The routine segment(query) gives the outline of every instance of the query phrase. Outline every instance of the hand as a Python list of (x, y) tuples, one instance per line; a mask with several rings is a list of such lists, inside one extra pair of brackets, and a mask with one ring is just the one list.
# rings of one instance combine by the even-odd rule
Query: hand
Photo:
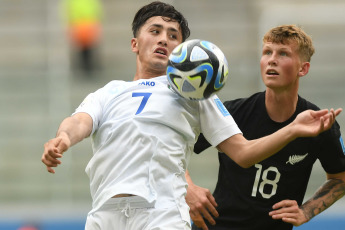
[(213, 196), (209, 190), (195, 185), (196, 184), (189, 184), (186, 197), (186, 201), (190, 208), (190, 215), (193, 222), (196, 226), (204, 230), (209, 230), (203, 218), (207, 219), (210, 224), (215, 225), (216, 223), (212, 216), (218, 217), (219, 215), (215, 207), (217, 207), (217, 204)]
[(41, 160), (47, 167), (47, 171), (51, 173), (55, 173), (55, 170), (51, 167), (57, 167), (62, 162), (57, 158), (61, 158), (64, 152), (67, 151), (71, 144), (66, 134), (66, 136), (61, 135), (61, 137), (54, 138), (45, 143), (44, 147), (44, 151)]
[(282, 201), (277, 203), (272, 206), (274, 210), (269, 213), (270, 216), (274, 219), (280, 219), (285, 222), (292, 224), (295, 226), (299, 226), (309, 221), (306, 217), (302, 209), (300, 209), (296, 201), (294, 200), (284, 200)]
[(312, 136), (316, 136), (320, 134), (322, 132), (327, 130), (331, 128), (335, 121), (336, 116), (340, 114), (342, 110), (343, 109), (337, 109), (335, 112), (333, 108), (329, 111), (326, 109), (317, 111), (309, 110), (308, 110), (301, 113), (297, 116), (293, 123), (295, 126), (296, 124), (298, 128), (295, 130), (300, 134), (297, 136), (301, 137)]

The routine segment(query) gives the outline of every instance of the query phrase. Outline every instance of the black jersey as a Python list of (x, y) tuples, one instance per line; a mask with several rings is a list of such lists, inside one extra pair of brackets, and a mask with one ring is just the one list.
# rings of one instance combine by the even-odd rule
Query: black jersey
[[(280, 220), (273, 220), (268, 214), (272, 209), (273, 204), (285, 199), (296, 200), (300, 206), (304, 197), (314, 162), (319, 159), (326, 173), (337, 173), (345, 171), (345, 161), (344, 148), (338, 123), (335, 123), (331, 129), (313, 138), (297, 138), (276, 154), (265, 160), (247, 169), (242, 168), (223, 153), (219, 153), (219, 159), (220, 165), (217, 185), (213, 194), (218, 205), (219, 218), (216, 218), (217, 226), (209, 226), (210, 229), (248, 230), (252, 229), (261, 230), (290, 230), (293, 226)], [(271, 134), (294, 120), (298, 114), (307, 109), (319, 110), (318, 107), (299, 96), (296, 111), (292, 117), (286, 121), (281, 123), (274, 122), (268, 115), (265, 106), (265, 92), (255, 94), (248, 98), (224, 102), (224, 104), (247, 139), (256, 139)], [(198, 153), (210, 146), (201, 134), (194, 151)]]

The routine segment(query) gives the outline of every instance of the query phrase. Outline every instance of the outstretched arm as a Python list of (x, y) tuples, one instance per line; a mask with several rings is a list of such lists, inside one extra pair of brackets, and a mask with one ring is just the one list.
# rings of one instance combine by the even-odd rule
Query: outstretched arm
[(92, 130), (92, 118), (88, 114), (84, 113), (78, 113), (74, 115), (63, 120), (57, 132), (56, 137), (48, 141), (44, 146), (44, 151), (41, 159), (43, 163), (47, 166), (47, 171), (51, 173), (55, 173), (53, 167), (57, 167), (62, 162), (57, 158), (61, 158), (64, 152), (68, 150), (70, 147), (79, 142), (85, 138), (89, 136)]
[(290, 142), (298, 137), (303, 137), (316, 136), (322, 132), (329, 129), (335, 121), (335, 117), (340, 114), (342, 110), (338, 108), (335, 112), (332, 108), (330, 112), (326, 109), (318, 111), (307, 110), (299, 114), (293, 122), (283, 128), (272, 134), (258, 139), (247, 141), (242, 135), (238, 134), (231, 137), (222, 142), (217, 146), (219, 150), (226, 154), (242, 167), (247, 168), (271, 156), (280, 150)]
[(217, 205), (215, 199), (209, 190), (205, 188), (200, 187), (194, 184), (189, 174), (188, 169), (185, 173), (188, 186), (186, 197), (186, 201), (190, 208), (190, 215), (193, 222), (197, 227), (205, 230), (209, 230), (203, 218), (207, 219), (210, 224), (215, 225), (216, 223), (212, 216), (218, 217), (219, 215), (216, 209)]
[(268, 214), (274, 219), (281, 219), (285, 222), (293, 224), (295, 226), (299, 226), (311, 220), (315, 216), (319, 214), (325, 210), (329, 207), (334, 203), (345, 195), (345, 172), (335, 174), (327, 174), (328, 179), (319, 189), (309, 200), (299, 207), (296, 201), (292, 200), (284, 200), (278, 203), (273, 206), (274, 211), (272, 211)]

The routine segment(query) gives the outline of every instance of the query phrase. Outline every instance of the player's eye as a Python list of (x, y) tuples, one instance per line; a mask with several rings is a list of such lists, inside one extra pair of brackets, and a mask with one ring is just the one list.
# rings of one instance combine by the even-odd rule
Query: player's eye
[(283, 56), (287, 56), (287, 53), (285, 52), (281, 52), (280, 55)]
[(157, 29), (153, 29), (152, 28), (151, 33), (156, 34), (160, 33), (159, 32)]
[(263, 55), (271, 55), (273, 53), (269, 50), (267, 50), (263, 52)]
[(175, 39), (177, 39), (177, 35), (175, 34), (170, 34), (170, 38)]

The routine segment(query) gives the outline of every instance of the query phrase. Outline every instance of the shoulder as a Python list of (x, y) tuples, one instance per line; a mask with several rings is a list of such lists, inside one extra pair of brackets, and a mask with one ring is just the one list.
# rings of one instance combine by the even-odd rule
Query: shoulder
[(97, 90), (96, 92), (110, 92), (114, 89), (117, 88), (122, 87), (127, 83), (124, 81), (118, 80), (114, 80), (112, 81), (111, 81), (106, 84), (102, 87)]
[(112, 96), (120, 94), (125, 91), (129, 88), (136, 86), (138, 86), (140, 82), (136, 81), (128, 81), (118, 80), (114, 80), (112, 81), (111, 81), (101, 88), (96, 91), (97, 94), (99, 95), (108, 96)]
[(231, 112), (233, 112), (246, 107), (251, 107), (254, 105), (255, 105), (260, 102), (264, 102), (265, 96), (264, 92), (259, 92), (254, 94), (249, 97), (244, 98), (240, 98), (232, 100), (226, 101), (224, 102), (224, 106)]
[[(316, 139), (322, 138), (329, 139), (337, 139), (341, 136), (339, 123), (336, 121), (331, 128), (331, 129), (324, 132), (319, 135)], [(298, 107), (299, 113), (305, 110), (311, 109), (316, 111), (321, 109), (318, 106), (311, 102), (305, 99), (299, 95), (298, 98), (299, 98)]]
[(299, 94), (298, 97), (298, 107), (299, 105), (302, 109), (303, 110), (309, 110), (307, 109), (316, 110), (320, 110), (320, 108), (318, 106), (302, 97)]
[(130, 83), (131, 82), (127, 82), (122, 80), (112, 80), (103, 87), (104, 89), (108, 89), (121, 86), (125, 85)]

